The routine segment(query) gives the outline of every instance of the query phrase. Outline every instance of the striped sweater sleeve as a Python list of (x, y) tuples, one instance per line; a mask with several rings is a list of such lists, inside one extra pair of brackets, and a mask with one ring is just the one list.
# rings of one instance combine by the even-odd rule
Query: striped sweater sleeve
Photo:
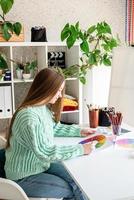
[[(22, 145), (26, 145), (31, 151), (33, 151), (38, 158), (39, 159), (43, 162), (48, 162), (60, 160), (64, 160), (79, 156), (84, 154), (84, 150), (82, 144), (64, 146), (60, 146), (48, 144), (47, 139), (45, 136), (46, 132), (44, 131), (46, 130), (42, 129), (42, 126), (38, 124), (35, 124), (31, 123), (33, 124), (28, 124), (23, 130), (23, 138), (20, 140), (19, 141)], [(49, 131), (50, 130), (48, 130), (45, 131)]]
[(80, 127), (78, 125), (74, 124), (70, 125), (62, 124), (59, 122), (60, 123), (55, 123), (54, 130), (54, 135), (60, 137), (60, 136), (69, 137), (81, 137), (80, 131)]

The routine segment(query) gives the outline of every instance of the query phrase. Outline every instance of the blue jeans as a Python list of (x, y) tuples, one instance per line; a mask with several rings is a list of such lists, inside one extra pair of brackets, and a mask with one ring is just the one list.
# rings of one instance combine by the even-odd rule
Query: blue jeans
[(60, 163), (52, 163), (49, 169), (46, 171), (42, 173), (34, 175), (15, 181), (17, 183), (21, 186), (27, 195), (28, 197), (57, 198), (62, 198), (67, 200), (71, 199), (72, 200), (87, 200), (89, 199), (85, 196), (84, 195), (80, 189), (74, 181), (63, 165), (59, 162)]

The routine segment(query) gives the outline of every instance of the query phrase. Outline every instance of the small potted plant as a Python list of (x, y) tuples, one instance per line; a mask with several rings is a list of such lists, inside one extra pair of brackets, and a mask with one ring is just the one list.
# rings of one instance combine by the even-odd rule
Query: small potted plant
[(10, 59), (10, 61), (14, 63), (16, 67), (16, 74), (18, 79), (23, 79), (21, 78), (25, 79), (29, 79), (34, 77), (36, 69), (37, 69), (37, 60), (32, 60), (34, 61), (28, 62), (18, 61)]
[(35, 71), (37, 70), (37, 60), (33, 60), (32, 62), (28, 62), (27, 64), (29, 67), (30, 72), (31, 76), (32, 79), (35, 75)]
[(12, 22), (5, 19), (5, 15), (10, 11), (14, 3), (14, 0), (0, 0), (0, 5), (2, 12), (2, 14), (0, 14), (0, 41), (14, 41), (18, 40), (16, 41), (21, 41), (21, 39), (22, 39), (22, 42), (24, 38), (21, 38), (20, 40), (19, 37), (15, 37), (15, 36), (19, 36), (21, 32), (22, 28), (22, 24), (21, 26), (20, 22)]
[(24, 67), (22, 63), (17, 62), (16, 65), (16, 74), (18, 79), (22, 79), (23, 77), (23, 73)]
[(35, 60), (31, 62), (27, 62), (24, 64), (23, 77), (25, 79), (29, 79), (34, 77), (35, 70), (37, 69), (37, 60)]

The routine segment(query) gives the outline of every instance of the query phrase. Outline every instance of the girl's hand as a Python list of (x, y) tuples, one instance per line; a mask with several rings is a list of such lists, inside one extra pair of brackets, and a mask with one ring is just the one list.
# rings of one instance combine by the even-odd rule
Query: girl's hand
[(83, 128), (85, 129), (81, 129), (81, 136), (84, 136), (85, 137), (95, 133), (97, 131), (90, 129), (92, 128)]
[(87, 144), (83, 144), (84, 151), (84, 155), (87, 155), (91, 153), (93, 149), (92, 146), (92, 144), (90, 143), (85, 143)]

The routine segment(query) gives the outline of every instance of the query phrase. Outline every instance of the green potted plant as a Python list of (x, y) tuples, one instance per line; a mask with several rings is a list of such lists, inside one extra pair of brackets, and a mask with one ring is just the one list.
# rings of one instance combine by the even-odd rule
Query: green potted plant
[(22, 25), (18, 22), (14, 22), (14, 23), (9, 21), (5, 19), (5, 15), (10, 11), (14, 3), (14, 0), (0, 0), (0, 5), (2, 13), (0, 15), (0, 32), (2, 33), (2, 37), (7, 41), (11, 38), (13, 34), (17, 35), (18, 37), (20, 34), (22, 29)]
[(82, 83), (85, 84), (86, 80), (85, 76), (87, 72), (87, 70), (93, 68), (91, 67), (97, 66), (102, 64), (107, 66), (111, 66), (112, 52), (113, 48), (118, 46), (119, 44), (119, 40), (117, 36), (117, 38), (113, 37), (110, 25), (108, 24), (104, 21), (91, 26), (86, 30), (82, 30), (80, 27), (79, 22), (73, 25), (68, 23), (66, 24), (61, 32), (61, 40), (64, 41), (65, 39), (68, 48), (70, 49), (75, 43), (77, 41), (81, 42), (80, 43), (80, 49), (82, 53), (82, 55), (80, 59), (81, 61), (81, 65), (74, 65), (62, 70), (62, 73), (65, 74), (65, 78), (70, 77), (75, 75), (75, 76), (79, 78)]
[(10, 59), (10, 61), (14, 63), (16, 68), (16, 74), (18, 79), (23, 79), (21, 78), (28, 79), (33, 78), (35, 74), (35, 72), (37, 68), (37, 60), (34, 60), (30, 62), (29, 61), (27, 62), (18, 61)]
[(24, 65), (23, 70), (23, 78), (25, 79), (29, 79), (34, 77), (35, 70), (37, 69), (37, 60), (34, 60), (34, 61), (23, 63), (23, 67)]

